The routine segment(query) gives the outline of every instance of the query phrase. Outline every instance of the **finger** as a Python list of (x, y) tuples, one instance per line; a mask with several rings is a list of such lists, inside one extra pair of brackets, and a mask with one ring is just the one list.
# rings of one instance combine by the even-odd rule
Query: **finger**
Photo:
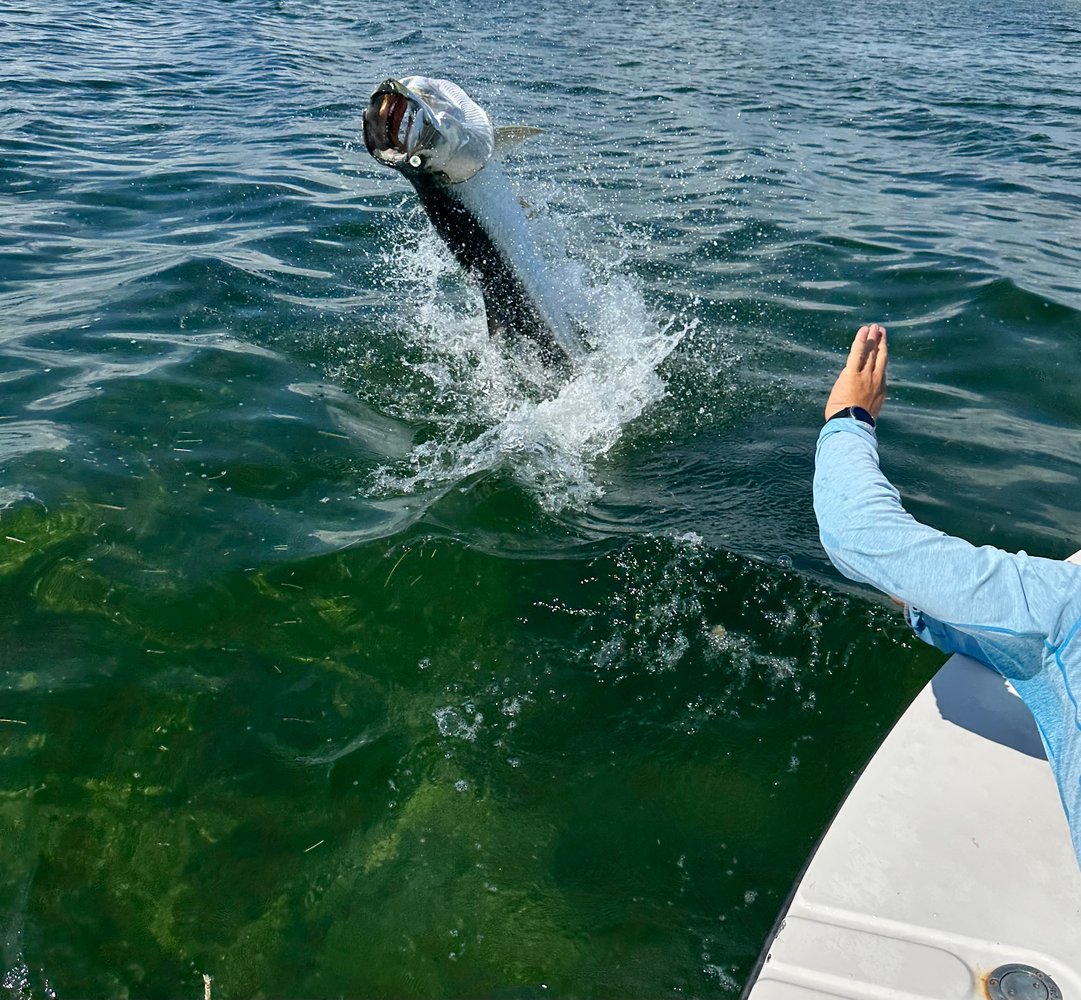
[(863, 347), (866, 342), (870, 327), (865, 325), (860, 327), (856, 333), (850, 349), (850, 358), (857, 357), (862, 351)]
[(870, 324), (858, 366), (858, 371), (874, 371), (877, 367), (876, 360), (884, 334), (883, 328), (876, 324)]
[(858, 330), (853, 341), (848, 358), (848, 366), (858, 369), (862, 367), (862, 363), (866, 353), (866, 348), (868, 336), (870, 329), (868, 326), (861, 326)]
[(874, 371), (877, 373), (884, 372), (886, 368), (888, 359), (888, 354), (887, 337), (885, 328), (880, 328), (880, 336), (874, 360)]

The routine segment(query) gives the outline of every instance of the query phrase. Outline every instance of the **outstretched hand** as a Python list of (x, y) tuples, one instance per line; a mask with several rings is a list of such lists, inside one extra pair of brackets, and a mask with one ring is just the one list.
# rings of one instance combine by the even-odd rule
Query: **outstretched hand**
[(852, 345), (846, 365), (836, 380), (825, 407), (824, 415), (827, 420), (833, 415), (846, 407), (857, 406), (867, 410), (876, 420), (885, 400), (886, 387), (887, 346), (885, 328), (877, 324), (859, 327)]

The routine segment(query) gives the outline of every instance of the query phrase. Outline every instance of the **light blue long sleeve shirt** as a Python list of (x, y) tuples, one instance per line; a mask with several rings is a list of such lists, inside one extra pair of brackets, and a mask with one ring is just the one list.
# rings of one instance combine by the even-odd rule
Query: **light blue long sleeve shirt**
[(903, 509), (899, 494), (880, 471), (875, 430), (855, 419), (839, 418), (826, 423), (818, 438), (814, 484), (814, 504), (822, 544), (833, 564), (849, 579), (868, 584), (904, 602), (909, 622), (922, 639), (946, 653), (964, 652), (1005, 676), (1029, 708), (1039, 729), (1062, 799), (1079, 865), (1081, 861), (1081, 676), (1081, 566), (972, 544), (919, 523)]

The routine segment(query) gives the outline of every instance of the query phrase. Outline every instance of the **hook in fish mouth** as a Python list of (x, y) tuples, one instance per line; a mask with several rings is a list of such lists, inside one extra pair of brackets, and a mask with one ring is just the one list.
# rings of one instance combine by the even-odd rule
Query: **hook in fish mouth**
[(413, 134), (418, 112), (418, 104), (397, 81), (387, 80), (373, 95), (363, 115), (365, 143), (371, 155), (382, 162), (392, 165), (398, 165), (409, 156), (415, 143)]

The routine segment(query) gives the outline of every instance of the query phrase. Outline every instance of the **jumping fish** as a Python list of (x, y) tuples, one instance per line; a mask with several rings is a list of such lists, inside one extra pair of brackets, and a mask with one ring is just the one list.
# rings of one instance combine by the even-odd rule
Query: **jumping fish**
[(486, 112), (458, 86), (450, 81), (414, 75), (387, 79), (376, 88), (363, 117), (365, 145), (375, 160), (401, 172), (413, 185), (433, 225), (465, 270), (474, 276), (481, 287), (490, 333), (526, 336), (536, 343), (541, 357), (548, 365), (563, 367), (585, 351), (577, 326), (564, 308), (559, 290), (553, 287), (541, 255), (531, 235), (526, 215), (495, 155), (541, 130), (522, 127), (494, 128)]

